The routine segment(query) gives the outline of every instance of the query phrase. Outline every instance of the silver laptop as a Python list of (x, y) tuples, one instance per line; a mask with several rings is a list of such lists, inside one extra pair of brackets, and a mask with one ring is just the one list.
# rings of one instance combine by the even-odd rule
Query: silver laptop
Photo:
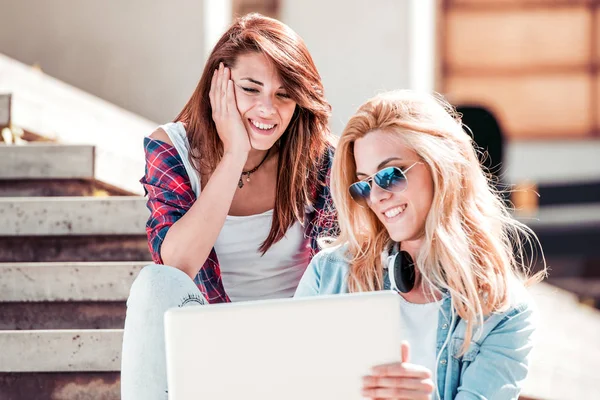
[(388, 291), (291, 299), (267, 300), (191, 307), (169, 310), (165, 317), (168, 386), (170, 400), (304, 400), (361, 399), (362, 376), (368, 374), (371, 366), (399, 360), (402, 335), (400, 324), (400, 304), (398, 294)]

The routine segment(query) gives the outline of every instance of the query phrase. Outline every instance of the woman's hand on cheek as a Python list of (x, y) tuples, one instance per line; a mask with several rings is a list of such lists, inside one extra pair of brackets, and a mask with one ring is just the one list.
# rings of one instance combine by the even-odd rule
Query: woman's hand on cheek
[(401, 349), (402, 357), (402, 362), (387, 364), (377, 366), (372, 369), (372, 374), (363, 378), (363, 386), (362, 395), (367, 398), (374, 399), (417, 400), (429, 400), (434, 389), (431, 371), (425, 367), (420, 365), (410, 364), (410, 349), (408, 343), (404, 342)]
[(231, 71), (221, 63), (218, 70), (214, 70), (209, 95), (212, 112), (212, 118), (215, 123), (218, 135), (223, 143), (224, 151), (239, 155), (247, 156), (251, 148), (249, 137), (237, 107), (234, 89), (234, 84), (231, 78)]

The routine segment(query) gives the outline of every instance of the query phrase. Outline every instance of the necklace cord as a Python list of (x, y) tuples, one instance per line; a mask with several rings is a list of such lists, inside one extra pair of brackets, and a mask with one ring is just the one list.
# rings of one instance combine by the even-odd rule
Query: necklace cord
[(258, 169), (266, 160), (269, 155), (271, 149), (269, 148), (265, 156), (259, 164), (255, 167), (248, 171), (242, 171), (238, 183), (238, 187), (241, 188), (244, 186), (243, 177), (245, 175), (247, 175), (246, 181), (249, 182), (250, 180), (250, 175), (258, 170)]

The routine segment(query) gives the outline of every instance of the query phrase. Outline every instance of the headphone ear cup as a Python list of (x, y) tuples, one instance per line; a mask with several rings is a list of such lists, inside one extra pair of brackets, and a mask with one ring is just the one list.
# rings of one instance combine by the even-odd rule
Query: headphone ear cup
[(397, 292), (399, 291), (398, 286), (396, 282), (396, 261), (399, 257), (399, 253), (395, 253), (395, 254), (389, 256), (387, 260), (388, 261), (387, 266), (388, 264), (388, 274), (390, 282), (391, 289)]
[(390, 275), (390, 281), (394, 289), (402, 293), (408, 293), (414, 288), (415, 282), (415, 276), (414, 263), (409, 253), (405, 251), (401, 251), (393, 256), (393, 263), (388, 264), (391, 268)]

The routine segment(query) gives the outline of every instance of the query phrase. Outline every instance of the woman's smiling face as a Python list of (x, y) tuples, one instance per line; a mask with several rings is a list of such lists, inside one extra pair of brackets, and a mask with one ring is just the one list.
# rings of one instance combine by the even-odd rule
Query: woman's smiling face
[(296, 102), (290, 98), (283, 85), (274, 64), (263, 54), (255, 52), (238, 55), (234, 66), (231, 70), (231, 78), (235, 85), (236, 103), (249, 136), (252, 147), (259, 150), (266, 150), (272, 147), (287, 129), (296, 108)]
[(376, 215), (386, 228), (392, 240), (396, 242), (403, 242), (420, 241), (424, 233), (425, 222), (433, 200), (434, 189), (432, 176), (426, 164), (422, 162), (414, 150), (408, 147), (404, 141), (396, 134), (381, 130), (374, 130), (354, 142), (354, 152), (357, 180), (364, 180), (384, 168), (392, 166), (397, 167), (404, 171), (411, 167), (406, 173), (407, 184), (405, 189), (400, 192), (392, 192), (381, 189), (377, 184), (371, 181), (371, 191), (367, 203), (369, 207)]

